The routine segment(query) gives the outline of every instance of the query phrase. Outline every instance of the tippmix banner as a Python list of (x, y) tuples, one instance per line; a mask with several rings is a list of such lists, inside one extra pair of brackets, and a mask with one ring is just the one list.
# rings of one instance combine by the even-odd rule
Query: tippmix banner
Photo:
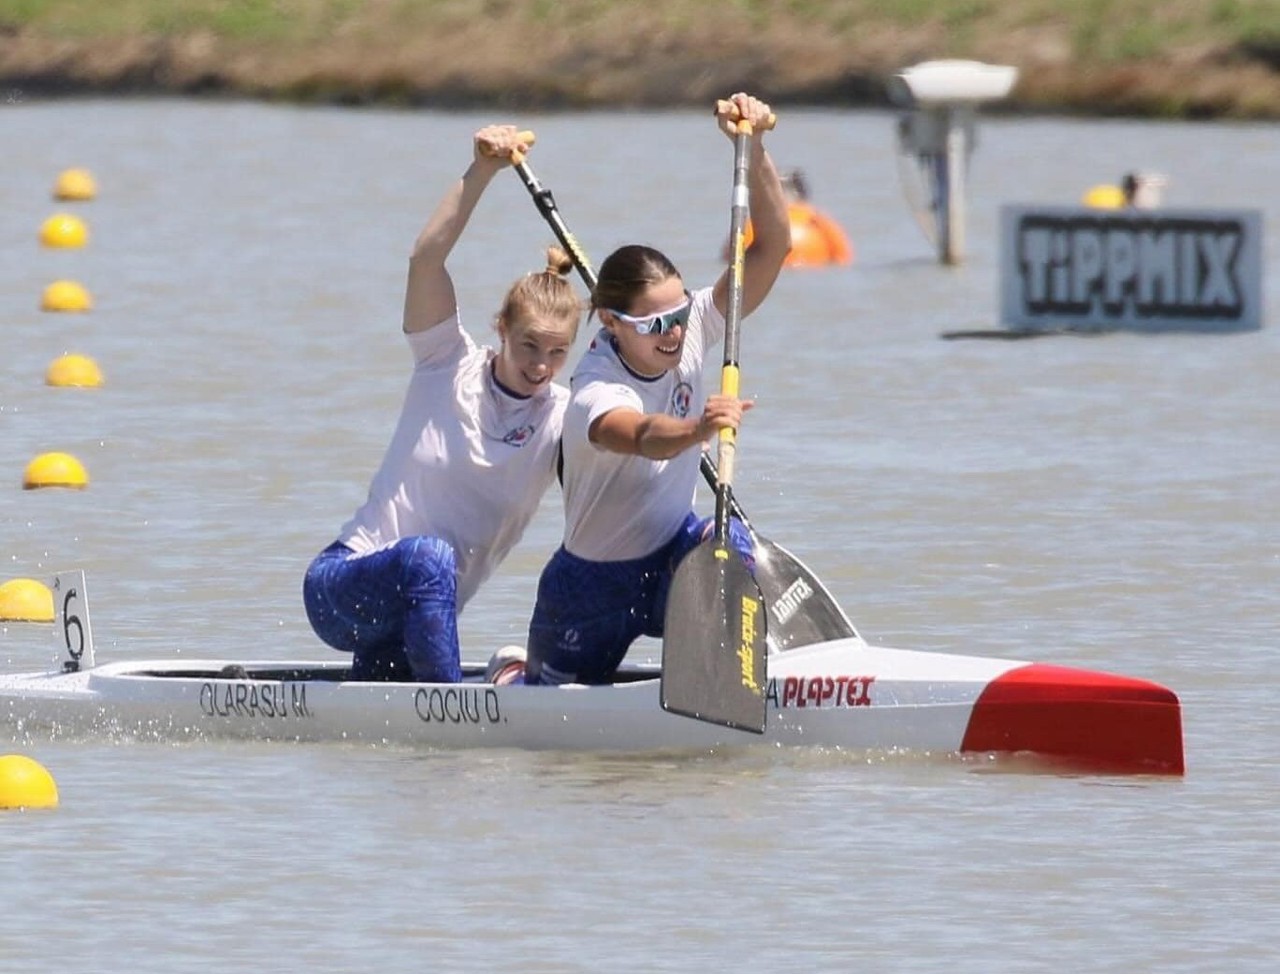
[(1001, 209), (1001, 318), (1004, 323), (1026, 329), (1077, 327), (1083, 330), (1189, 331), (1232, 332), (1262, 328), (1262, 221), (1260, 211), (1132, 209), (1102, 212), (1084, 208), (1011, 205)]

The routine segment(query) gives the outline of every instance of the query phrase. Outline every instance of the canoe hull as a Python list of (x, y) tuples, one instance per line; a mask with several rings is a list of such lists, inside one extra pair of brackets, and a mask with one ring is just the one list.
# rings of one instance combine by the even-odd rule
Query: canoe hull
[(747, 734), (668, 713), (659, 704), (658, 666), (627, 666), (613, 685), (556, 687), (492, 686), (473, 673), (461, 684), (361, 683), (346, 681), (343, 663), (254, 662), (239, 665), (226, 660), (150, 660), (112, 663), (74, 672), (0, 675), (0, 720), (19, 731), (69, 736), (110, 734), (151, 739), (229, 739), (387, 743), (438, 748), (513, 747), (528, 749), (627, 750), (704, 749), (752, 745), (805, 746), (872, 752), (1032, 754), (1106, 770), (1183, 774), (1181, 707), (1172, 691), (1148, 681), (1035, 663), (874, 647), (855, 637), (808, 647), (769, 657), (768, 718), (765, 735)]

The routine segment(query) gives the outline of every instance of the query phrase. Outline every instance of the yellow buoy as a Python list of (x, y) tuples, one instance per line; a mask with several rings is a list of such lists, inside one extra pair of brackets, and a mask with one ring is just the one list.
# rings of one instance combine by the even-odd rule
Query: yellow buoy
[(101, 371), (94, 359), (78, 354), (65, 354), (50, 362), (46, 375), (46, 385), (58, 387), (99, 387), (104, 380)]
[(52, 196), (57, 200), (72, 201), (87, 201), (95, 198), (97, 191), (95, 180), (88, 170), (78, 168), (64, 170), (57, 178)]
[(79, 283), (71, 280), (57, 280), (48, 285), (43, 292), (41, 309), (45, 311), (70, 312), (80, 312), (92, 310), (92, 298), (88, 291)]
[(1086, 207), (1111, 210), (1124, 208), (1126, 204), (1126, 199), (1123, 189), (1117, 185), (1101, 184), (1092, 187), (1082, 195), (1082, 204)]
[(55, 248), (81, 248), (88, 242), (88, 230), (85, 222), (73, 215), (65, 213), (57, 213), (45, 220), (40, 229), (40, 243), (46, 247)]
[(88, 477), (85, 469), (78, 459), (68, 454), (59, 452), (50, 452), (35, 457), (27, 466), (24, 476), (24, 489), (51, 487), (85, 488), (88, 484)]
[(15, 578), (0, 584), (0, 621), (13, 622), (49, 622), (54, 620), (54, 604), (51, 590), (41, 582), (27, 578)]
[(0, 755), (0, 809), (39, 808), (55, 808), (58, 804), (58, 792), (53, 777), (40, 763), (26, 756), (17, 754)]

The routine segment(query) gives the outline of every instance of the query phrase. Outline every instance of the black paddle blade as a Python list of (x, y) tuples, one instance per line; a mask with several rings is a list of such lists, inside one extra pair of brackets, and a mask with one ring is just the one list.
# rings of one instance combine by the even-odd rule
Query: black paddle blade
[(820, 580), (797, 558), (783, 547), (758, 535), (754, 536), (755, 576), (767, 604), (769, 644), (771, 651), (783, 651), (821, 642), (858, 636), (853, 625)]
[(665, 710), (711, 723), (760, 734), (765, 730), (766, 651), (767, 616), (760, 590), (738, 553), (714, 538), (700, 544), (679, 565), (672, 580), (665, 617), (660, 700)]

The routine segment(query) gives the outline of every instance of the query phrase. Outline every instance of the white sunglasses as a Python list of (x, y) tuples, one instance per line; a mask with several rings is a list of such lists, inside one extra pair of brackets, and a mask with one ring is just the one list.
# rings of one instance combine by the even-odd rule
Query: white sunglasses
[(691, 293), (685, 289), (683, 303), (668, 310), (639, 317), (611, 309), (606, 309), (610, 314), (632, 326), (639, 335), (646, 335), (656, 333), (662, 335), (667, 333), (677, 325), (686, 326), (691, 310)]

